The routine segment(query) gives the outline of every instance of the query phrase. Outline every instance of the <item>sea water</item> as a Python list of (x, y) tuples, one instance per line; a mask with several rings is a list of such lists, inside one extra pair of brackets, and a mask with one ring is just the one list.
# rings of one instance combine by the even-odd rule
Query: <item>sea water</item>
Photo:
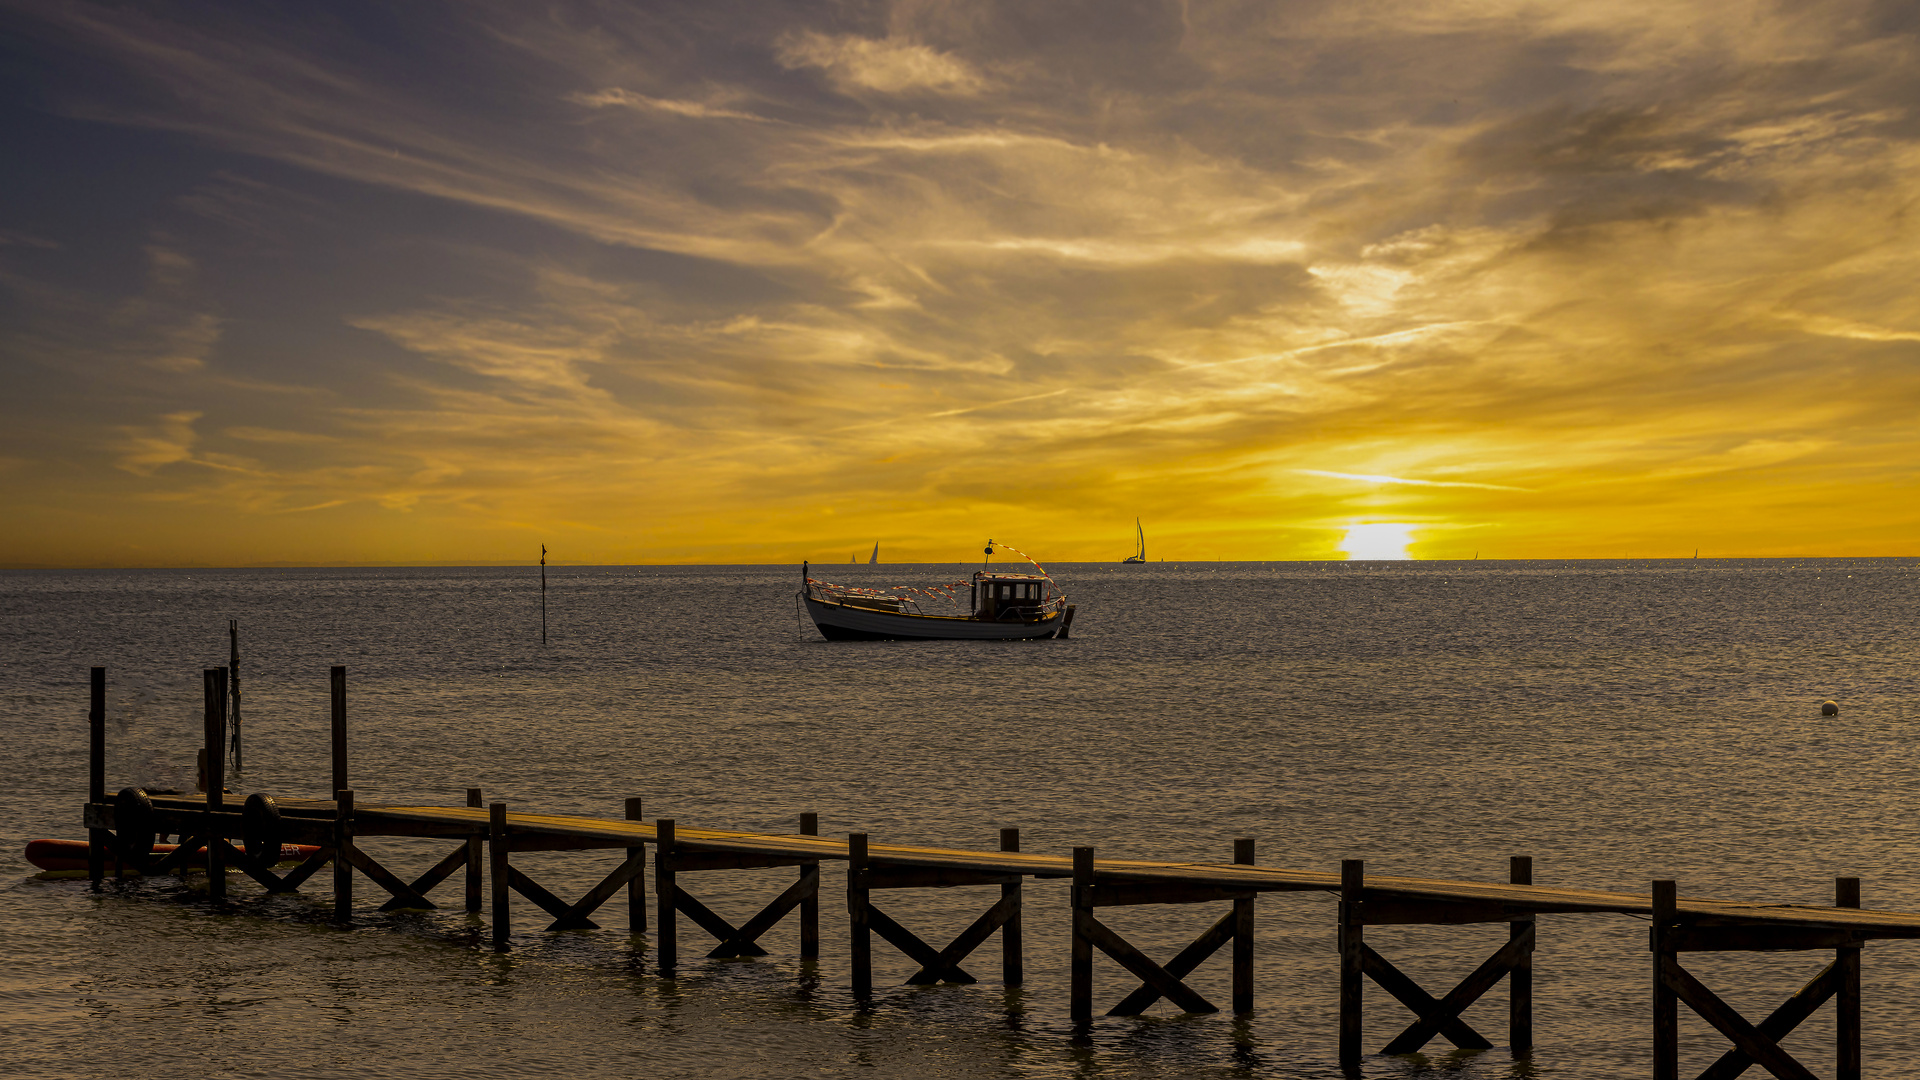
[[(1373, 873), (1504, 880), (1509, 855), (1531, 855), (1537, 882), (1646, 893), (1653, 878), (1677, 878), (1682, 896), (1826, 904), (1838, 875), (1861, 876), (1866, 907), (1920, 911), (1920, 829), (1915, 818), (1916, 559), (1066, 565), (1049, 568), (1079, 608), (1071, 640), (1007, 643), (826, 643), (797, 610), (798, 567), (548, 567), (544, 646), (539, 572), (532, 568), (11, 572), (0, 574), (0, 956), (0, 1074), (30, 1076), (1333, 1077), (1338, 1070), (1335, 899), (1326, 893), (1268, 894), (1257, 902), (1256, 1011), (1185, 1016), (1163, 1001), (1142, 1018), (1103, 1018), (1077, 1043), (1068, 1020), (1068, 904), (1062, 881), (1025, 886), (1026, 985), (1001, 986), (997, 940), (966, 962), (977, 984), (905, 987), (916, 965), (875, 939), (876, 1000), (865, 1009), (850, 995), (841, 864), (824, 867), (821, 959), (802, 963), (792, 920), (769, 932), (761, 959), (705, 960), (704, 932), (683, 919), (679, 977), (663, 979), (616, 897), (594, 931), (545, 933), (542, 913), (516, 896), (511, 952), (493, 953), (484, 916), (463, 912), (458, 874), (430, 912), (379, 913), (380, 891), (363, 881), (352, 927), (331, 926), (330, 875), (276, 898), (236, 875), (225, 904), (210, 903), (198, 876), (89, 884), (38, 878), (20, 853), (28, 838), (84, 836), (89, 665), (108, 668), (108, 786), (191, 787), (201, 729), (202, 669), (227, 663), (227, 619), (240, 622), (245, 768), (229, 786), (294, 799), (328, 795), (328, 666), (347, 666), (353, 785), (362, 801), (460, 804), (471, 785), (513, 808), (618, 817), (628, 796), (681, 825), (790, 833), (805, 810), (831, 835), (991, 849), (1001, 827), (1020, 827), (1025, 851), (1228, 862), (1236, 837), (1255, 838), (1261, 864), (1331, 872), (1356, 857)], [(1504, 987), (1465, 1014), (1497, 1048), (1366, 1058), (1366, 1077), (1621, 1077), (1647, 1074), (1651, 1036), (1646, 922), (1617, 914), (1540, 918), (1532, 1059), (1508, 1051)], [(1903, 1075), (1920, 1040), (1920, 943), (1884, 942), (1864, 953), (1867, 1072)], [(1439, 996), (1507, 939), (1497, 925), (1368, 928), (1366, 941)], [(1751, 1019), (1764, 1016), (1832, 958), (1818, 952), (1687, 956), (1687, 965)], [(874, 902), (938, 948), (992, 904), (997, 889), (876, 892)], [(1102, 909), (1101, 919), (1163, 962), (1224, 913), (1219, 904)], [(681, 884), (737, 924), (787, 886), (792, 869), (688, 874)], [(620, 862), (617, 851), (515, 855), (516, 865), (563, 897), (579, 896)], [(970, 565), (815, 568), (846, 583), (881, 587), (964, 580)], [(450, 843), (367, 838), (365, 849), (406, 877), (433, 864)], [(1412, 1018), (1385, 992), (1368, 984), (1366, 1048), (1377, 1051)], [(1785, 1043), (1818, 1073), (1832, 1071), (1830, 1006)], [(1683, 1008), (1682, 1067), (1697, 1072), (1727, 1044)], [(1218, 1005), (1231, 1000), (1224, 950), (1188, 981)], [(1096, 1010), (1116, 1004), (1134, 983), (1097, 957)]]

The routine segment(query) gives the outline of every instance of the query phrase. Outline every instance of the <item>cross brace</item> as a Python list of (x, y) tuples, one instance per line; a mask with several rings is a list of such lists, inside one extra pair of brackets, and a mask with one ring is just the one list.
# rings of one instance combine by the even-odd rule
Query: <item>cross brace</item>
[(1414, 1053), (1436, 1036), (1444, 1036), (1458, 1048), (1487, 1049), (1494, 1045), (1460, 1018), (1461, 1013), (1525, 961), (1535, 945), (1535, 927), (1525, 923), (1521, 931), (1458, 984), (1444, 999), (1434, 999), (1371, 947), (1361, 943), (1363, 971), (1417, 1015), (1418, 1019), (1385, 1046), (1383, 1054)]

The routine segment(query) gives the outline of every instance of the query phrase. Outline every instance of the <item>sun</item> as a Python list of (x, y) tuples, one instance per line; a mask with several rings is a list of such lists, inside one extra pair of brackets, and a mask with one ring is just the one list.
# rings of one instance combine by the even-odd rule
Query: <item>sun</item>
[(1411, 542), (1410, 532), (1413, 526), (1402, 523), (1369, 523), (1348, 526), (1340, 546), (1349, 560), (1408, 560), (1412, 558), (1406, 549)]

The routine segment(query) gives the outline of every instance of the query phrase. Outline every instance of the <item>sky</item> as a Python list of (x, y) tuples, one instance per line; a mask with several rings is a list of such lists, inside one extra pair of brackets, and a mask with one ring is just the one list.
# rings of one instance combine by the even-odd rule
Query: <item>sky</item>
[(110, 3), (0, 0), (0, 566), (529, 563), (676, 563), (866, 562), (967, 562), (990, 536), (1047, 562), (1117, 560), (1134, 552), (1137, 518), (1152, 561), (1920, 555), (1920, 8), (1907, 0), (1741, 2), (930, 0), (811, 2)]

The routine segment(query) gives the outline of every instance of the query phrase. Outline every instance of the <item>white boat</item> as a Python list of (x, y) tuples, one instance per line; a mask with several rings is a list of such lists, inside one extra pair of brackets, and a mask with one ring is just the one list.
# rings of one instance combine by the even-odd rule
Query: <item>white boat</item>
[(969, 580), (922, 587), (898, 586), (880, 589), (835, 584), (812, 578), (808, 564), (803, 563), (803, 589), (798, 596), (822, 635), (830, 640), (1016, 640), (1067, 637), (1075, 610), (1044, 570), (1035, 564), (1036, 573), (979, 570)]

